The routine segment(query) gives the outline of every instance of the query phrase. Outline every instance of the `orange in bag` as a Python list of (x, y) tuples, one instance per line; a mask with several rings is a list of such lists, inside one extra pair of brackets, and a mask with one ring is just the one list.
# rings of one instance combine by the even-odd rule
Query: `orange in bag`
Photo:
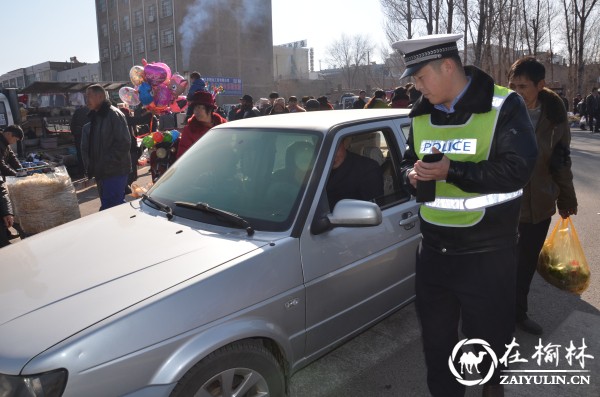
[(590, 281), (590, 270), (572, 221), (569, 216), (568, 218), (559, 220), (550, 235), (546, 240), (538, 259), (537, 270), (540, 275), (549, 283), (560, 289), (577, 294), (581, 294), (588, 288)]

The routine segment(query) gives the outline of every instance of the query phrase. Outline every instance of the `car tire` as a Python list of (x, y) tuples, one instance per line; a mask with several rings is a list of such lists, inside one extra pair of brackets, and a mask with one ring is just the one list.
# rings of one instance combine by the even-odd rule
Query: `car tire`
[(272, 353), (261, 343), (257, 341), (240, 341), (224, 347), (212, 353), (192, 367), (181, 379), (171, 394), (172, 397), (180, 397), (229, 396), (233, 395), (241, 397), (272, 396), (270, 397), (287, 396), (286, 391), (284, 375), (281, 365)]

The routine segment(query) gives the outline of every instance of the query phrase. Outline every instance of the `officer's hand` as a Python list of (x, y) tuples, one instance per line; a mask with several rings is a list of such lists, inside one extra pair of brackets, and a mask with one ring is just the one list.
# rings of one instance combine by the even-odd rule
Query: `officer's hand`
[[(423, 181), (434, 180), (445, 180), (447, 176), (450, 164), (449, 157), (443, 156), (441, 160), (437, 162), (429, 163), (424, 162), (419, 160), (415, 163), (414, 168), (415, 175), (414, 179)], [(433, 147), (432, 153), (440, 153), (440, 151)], [(412, 185), (412, 178), (411, 183)]]
[(408, 173), (408, 179), (411, 184), (414, 188), (416, 188), (417, 182), (416, 176), (417, 174), (414, 168)]
[(567, 209), (559, 209), (559, 215), (564, 219), (568, 218), (571, 215), (577, 215), (577, 207), (573, 208)]

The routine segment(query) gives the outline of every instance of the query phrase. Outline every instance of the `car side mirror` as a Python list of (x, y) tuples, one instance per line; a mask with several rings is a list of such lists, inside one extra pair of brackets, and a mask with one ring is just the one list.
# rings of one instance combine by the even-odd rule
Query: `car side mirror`
[(382, 214), (378, 205), (371, 202), (357, 200), (343, 199), (338, 202), (335, 206), (332, 213), (327, 216), (329, 222), (332, 227), (340, 227), (338, 226), (351, 227), (376, 226), (382, 223)]

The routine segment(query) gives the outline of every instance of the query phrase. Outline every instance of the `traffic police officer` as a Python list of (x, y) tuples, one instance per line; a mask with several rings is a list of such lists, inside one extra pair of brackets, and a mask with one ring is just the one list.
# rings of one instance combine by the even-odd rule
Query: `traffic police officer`
[[(464, 396), (465, 388), (450, 371), (449, 360), (459, 340), (459, 319), (464, 338), (485, 340), (499, 359), (511, 341), (515, 325), (515, 291), (517, 230), (522, 190), (531, 176), (537, 154), (534, 132), (522, 98), (506, 88), (495, 85), (493, 78), (474, 66), (462, 67), (456, 42), (463, 35), (443, 34), (395, 42), (392, 46), (403, 54), (406, 67), (403, 77), (412, 76), (415, 86), (423, 94), (411, 109), (412, 124), (402, 168), (403, 177), (408, 187), (416, 193), (417, 181), (436, 181), (436, 196), (434, 200), (423, 204), (420, 210), (422, 241), (417, 253), (416, 288), (416, 305), (421, 323), (429, 389), (433, 396)], [(503, 396), (499, 375), (500, 367), (493, 369), (490, 354), (482, 353), (477, 367), (484, 375), (491, 367), (495, 374), (484, 385), (483, 396)], [(422, 162), (424, 154), (443, 152), (443, 157), (437, 162)]]

